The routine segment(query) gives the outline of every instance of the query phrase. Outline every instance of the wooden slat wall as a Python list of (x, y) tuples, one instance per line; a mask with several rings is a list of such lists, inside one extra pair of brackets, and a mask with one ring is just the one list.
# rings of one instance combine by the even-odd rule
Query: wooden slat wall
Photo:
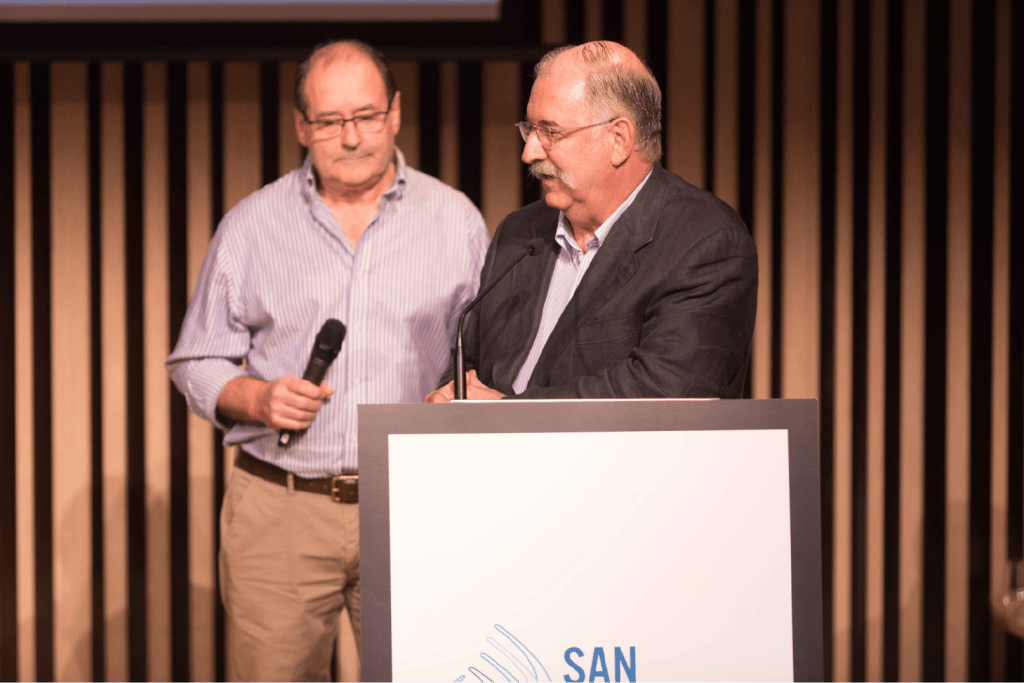
[[(665, 166), (737, 206), (759, 245), (761, 284), (748, 393), (754, 397), (816, 397), (820, 408), (827, 674), (834, 680), (1022, 680), (1022, 647), (990, 615), (1005, 558), (1024, 554), (1024, 135), (1022, 60), (1010, 37), (1022, 33), (1024, 12), (1009, 0), (726, 0), (543, 0), (538, 20), (546, 44), (605, 37), (623, 41), (649, 60), (665, 90)], [(224, 622), (217, 595), (216, 557), (219, 503), (231, 461), (210, 425), (188, 414), (163, 370), (212, 232), (224, 212), (263, 183), (301, 164), (291, 104), (296, 62), (0, 63), (0, 356), (9, 368), (0, 403), (8, 430), (0, 465), (0, 671), (2, 680), (210, 680), (224, 677)], [(523, 116), (533, 63), (459, 61), (396, 62), (402, 98), (401, 145), (411, 163), (461, 188), (479, 205), (492, 231), (504, 215), (538, 195), (537, 184), (524, 177), (515, 122)], [(349, 643), (341, 649), (340, 678), (358, 678)]]

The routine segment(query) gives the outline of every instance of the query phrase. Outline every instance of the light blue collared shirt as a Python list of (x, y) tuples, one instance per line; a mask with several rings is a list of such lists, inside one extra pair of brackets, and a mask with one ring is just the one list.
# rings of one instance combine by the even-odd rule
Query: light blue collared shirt
[[(249, 453), (305, 478), (357, 472), (357, 404), (420, 402), (435, 386), (448, 364), (458, 313), (475, 295), (489, 239), (483, 217), (467, 196), (408, 166), (397, 148), (395, 182), (382, 198), (378, 211), (354, 249), (317, 191), (311, 161), (246, 198), (225, 216), (211, 241), (176, 347), (166, 362), (169, 373), (193, 412), (226, 430), (225, 444), (243, 444)], [(317, 333), (327, 318), (338, 318), (348, 329), (339, 354), (324, 378), (334, 391), (305, 433), (296, 434), (287, 448), (277, 447), (277, 432), (256, 423), (221, 423), (215, 407), (221, 390), (233, 378), (246, 375), (270, 381), (284, 374), (302, 377)]]
[(546, 343), (555, 325), (583, 278), (600, 247), (617, 220), (629, 207), (650, 176), (650, 171), (634, 190), (608, 219), (604, 221), (587, 243), (587, 253), (581, 250), (567, 225), (564, 214), (560, 212), (555, 237), (560, 248), (553, 271), (538, 330), (529, 354), (512, 385), (517, 394), (524, 391)]

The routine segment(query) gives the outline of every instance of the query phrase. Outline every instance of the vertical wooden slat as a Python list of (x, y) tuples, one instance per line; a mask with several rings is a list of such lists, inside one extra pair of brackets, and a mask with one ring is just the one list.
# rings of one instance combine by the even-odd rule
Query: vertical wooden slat
[(884, 630), (884, 511), (889, 502), (884, 498), (885, 484), (885, 430), (888, 409), (885, 402), (886, 266), (886, 80), (885, 67), (888, 57), (886, 50), (886, 0), (873, 0), (870, 4), (870, 40), (873, 47), (867, 65), (870, 91), (868, 116), (869, 134), (867, 181), (869, 198), (867, 212), (868, 227), (867, 312), (867, 439), (866, 485), (867, 491), (866, 520), (866, 561), (865, 604), (866, 616), (865, 651), (865, 670), (867, 680), (883, 680)]
[(33, 393), (33, 487), (35, 576), (35, 642), (36, 675), (41, 679), (54, 680), (56, 676), (54, 665), (54, 587), (53, 498), (52, 477), (53, 465), (52, 398), (53, 386), (51, 298), (51, 231), (53, 191), (51, 173), (51, 66), (45, 63), (33, 63), (30, 68), (31, 128), (31, 228), (32, 293)]
[(459, 62), (457, 72), (459, 97), (458, 121), (459, 125), (458, 137), (459, 175), (458, 188), (468, 196), (479, 209), (482, 204), (482, 182), (481, 173), (483, 165), (482, 150), (482, 70), (480, 62)]
[(567, 12), (565, 0), (542, 0), (541, 11), (541, 40), (544, 45), (552, 46), (562, 44), (567, 41), (566, 34)]
[[(188, 185), (187, 150), (187, 96), (186, 63), (174, 62), (167, 65), (167, 132), (165, 146), (167, 157), (167, 273), (167, 303), (168, 353), (180, 330), (188, 302), (187, 225)], [(187, 524), (170, 524), (170, 639), (172, 679), (176, 681), (191, 680), (191, 609), (189, 528)], [(188, 453), (188, 410), (184, 397), (168, 383), (169, 423), (169, 519), (187, 519), (190, 508), (190, 475)], [(266, 128), (275, 142), (277, 137), (277, 116), (267, 116)], [(277, 154), (271, 165), (264, 157), (264, 173), (277, 169)], [(275, 88), (270, 95), (276, 104), (278, 94)]]
[(54, 671), (59, 680), (83, 680), (91, 677), (91, 464), (91, 421), (88, 409), (90, 402), (90, 340), (81, 332), (89, 329), (89, 260), (82, 255), (89, 253), (88, 232), (82, 228), (88, 225), (88, 130), (86, 65), (81, 63), (54, 64), (51, 73), (52, 112), (51, 117), (52, 222), (51, 227), (52, 290), (51, 323), (54, 334), (50, 352), (53, 371), (53, 455), (56, 466), (53, 473), (54, 566)]
[(102, 66), (102, 144), (100, 164), (101, 174), (101, 246), (103, 266), (100, 285), (103, 304), (103, 318), (100, 322), (102, 345), (103, 386), (102, 390), (104, 449), (103, 460), (104, 494), (104, 573), (106, 633), (106, 669), (108, 681), (129, 680), (128, 654), (128, 554), (127, 497), (126, 384), (125, 199), (124, 70), (120, 64), (108, 63)]
[(244, 198), (261, 187), (260, 162), (261, 157), (259, 68), (257, 63), (230, 62), (224, 65), (224, 139), (223, 144), (224, 166), (224, 208), (226, 212)]
[[(143, 132), (144, 136), (143, 171), (144, 232), (143, 237), (143, 352), (145, 389), (147, 569), (148, 617), (148, 672), (151, 680), (172, 680), (170, 604), (170, 513), (169, 382), (164, 365), (169, 343), (168, 328), (168, 258), (167, 85), (166, 64), (149, 63), (144, 66)], [(258, 159), (254, 171), (261, 172)]]
[(518, 89), (507, 85), (519, 82), (518, 63), (503, 61), (485, 63), (483, 70), (483, 143), (482, 212), (491, 235), (505, 216), (521, 206), (521, 184), (506, 182), (518, 175), (521, 162), (519, 158), (522, 151), (522, 141), (519, 131), (513, 126), (519, 120), (521, 108)]
[[(395, 143), (402, 151), (406, 158), (407, 164), (413, 168), (419, 168), (420, 133), (419, 106), (420, 98), (418, 65), (414, 62), (405, 61), (392, 63), (391, 67), (401, 93), (401, 127)], [(436, 97), (436, 92), (431, 95)]]
[(647, 61), (647, 28), (648, 24), (647, 5), (647, 0), (621, 0), (623, 9), (622, 18), (623, 27), (622, 32), (622, 43), (642, 59)]
[[(190, 413), (188, 427), (188, 467), (190, 475), (190, 489), (188, 518), (191, 597), (191, 672), (194, 680), (212, 680), (216, 679), (215, 658), (215, 608), (219, 601), (214, 568), (216, 563), (214, 525), (219, 508), (213, 488), (214, 468), (213, 443), (213, 426), (208, 422)], [(204, 63), (190, 63), (187, 72), (187, 190), (188, 204), (187, 227), (187, 279), (189, 297), (193, 292), (201, 264), (212, 234), (211, 213), (211, 183), (209, 65)], [(282, 157), (286, 147), (282, 142)]]
[(106, 626), (104, 510), (103, 443), (103, 409), (102, 318), (103, 314), (102, 283), (103, 260), (102, 255), (102, 186), (101, 160), (102, 140), (102, 88), (100, 64), (93, 62), (88, 65), (87, 77), (88, 99), (88, 192), (89, 292), (90, 384), (89, 388), (91, 436), (90, 453), (90, 528), (92, 558), (90, 570), (91, 596), (91, 640), (92, 680), (101, 681), (106, 680)]
[(993, 192), (994, 170), (993, 129), (994, 125), (995, 13), (994, 0), (982, 0), (972, 4), (971, 39), (972, 44), (970, 133), (971, 195), (968, 228), (971, 235), (970, 284), (970, 312), (966, 322), (969, 327), (969, 390), (971, 396), (969, 418), (969, 440), (968, 605), (967, 670), (970, 681), (992, 680), (989, 646), (991, 641), (990, 570), (992, 503), (992, 395), (993, 269)]
[(16, 400), (15, 458), (16, 462), (16, 522), (18, 653), (18, 679), (23, 680), (36, 680), (35, 594), (35, 521), (33, 491), (34, 411), (32, 316), (32, 288), (33, 274), (32, 251), (31, 157), (31, 131), (32, 123), (29, 64), (19, 62), (14, 69), (14, 194), (15, 292), (14, 305), (16, 362), (13, 371)]
[[(0, 453), (0, 547), (8, 549), (0, 558), (0, 582), (9, 588), (0, 595), (0, 679), (13, 680), (17, 678), (18, 665), (17, 564), (16, 546), (17, 540), (17, 468), (16, 453), (10, 444), (16, 440), (16, 386), (9, 379), (0, 390), (0, 420), (9, 425), (8, 444)], [(16, 362), (15, 347), (15, 224), (14, 169), (15, 162), (14, 123), (15, 102), (14, 64), (0, 64), (0, 365), (13, 368)]]
[(279, 65), (275, 62), (260, 62), (259, 67), (260, 89), (259, 101), (261, 116), (261, 162), (262, 171), (261, 176), (262, 184), (267, 184), (277, 179), (280, 175), (279, 165), (280, 155), (280, 112), (279, 108), (280, 100)]
[(714, 132), (713, 147), (714, 191), (717, 196), (734, 208), (739, 207), (738, 131), (738, 8), (736, 0), (725, 0), (715, 3), (714, 42)]
[(456, 62), (443, 62), (440, 66), (440, 85), (439, 96), (441, 101), (440, 110), (440, 180), (453, 187), (458, 187), (460, 170), (459, 143), (459, 87)]
[(923, 646), (924, 568), (924, 433), (926, 270), (926, 173), (925, 169), (926, 149), (925, 34), (920, 28), (925, 22), (925, 0), (905, 0), (904, 38), (903, 147), (902, 215), (903, 229), (902, 256), (901, 339), (901, 412), (900, 567), (900, 649), (899, 680), (921, 680), (923, 676), (921, 650)]
[(668, 32), (670, 36), (667, 72), (668, 76), (666, 108), (668, 112), (666, 124), (669, 129), (667, 156), (669, 161), (669, 169), (696, 186), (703, 187), (704, 183), (704, 47), (704, 4), (702, 0), (687, 0), (668, 4)]
[(898, 680), (901, 655), (900, 639), (900, 579), (901, 573), (900, 550), (903, 533), (900, 525), (901, 503), (901, 465), (900, 436), (902, 428), (901, 395), (902, 296), (903, 192), (902, 184), (903, 136), (902, 129), (904, 85), (903, 68), (903, 0), (890, 0), (884, 11), (886, 16), (885, 115), (885, 186), (886, 253), (885, 258), (885, 376), (884, 475), (883, 494), (884, 498), (883, 637), (883, 680)]
[(604, 29), (602, 19), (603, 18), (602, 7), (603, 0), (584, 0), (584, 35), (582, 39), (583, 43), (602, 39)]
[(782, 392), (784, 397), (812, 397), (816, 395), (818, 375), (818, 278), (819, 154), (819, 106), (816, 94), (819, 80), (818, 4), (807, 0), (788, 0), (786, 4), (785, 47), (785, 96), (782, 158), (784, 162), (782, 222), (785, 227), (783, 238), (783, 322), (786, 333), (782, 350)]
[(835, 279), (834, 368), (833, 489), (834, 493), (833, 520), (832, 671), (832, 681), (851, 680), (852, 660), (851, 646), (852, 608), (850, 597), (852, 582), (852, 523), (851, 508), (852, 456), (853, 316), (853, 189), (852, 182), (854, 146), (853, 139), (853, 17), (854, 3), (850, 0), (842, 0), (837, 6), (836, 142), (836, 178)]
[(971, 91), (971, 3), (966, 0), (954, 0), (950, 6), (949, 90), (948, 287), (947, 440), (946, 563), (946, 677), (952, 680), (968, 680), (967, 657), (968, 607), (968, 523), (970, 468), (970, 341), (971, 337), (970, 256), (972, 247), (970, 226), (971, 170), (971, 126), (970, 98), (962, 95)]
[[(998, 0), (995, 4), (994, 47), (994, 97), (993, 164), (994, 180), (993, 187), (992, 350), (992, 417), (991, 472), (992, 476), (990, 521), (991, 531), (989, 584), (992, 599), (998, 596), (1003, 578), (1004, 564), (1007, 557), (1008, 473), (1009, 432), (1012, 427), (1009, 420), (1010, 327), (1009, 302), (1010, 258), (1010, 237), (1009, 152), (1011, 136), (1009, 116), (1010, 97), (1010, 35), (1011, 9), (1009, 0)], [(995, 620), (991, 633), (989, 653), (992, 680), (1005, 680), (1005, 655), (1006, 633), (1001, 620)]]
[[(757, 310), (751, 352), (752, 382), (751, 393), (753, 398), (769, 398), (771, 391), (771, 308), (772, 286), (771, 268), (772, 260), (772, 159), (774, 152), (772, 142), (772, 28), (774, 20), (771, 3), (761, 2), (755, 5), (756, 46), (755, 65), (756, 86), (755, 91), (754, 175), (753, 188), (754, 195), (753, 232), (758, 253), (759, 275)], [(673, 127), (671, 140), (678, 136)]]
[(303, 162), (303, 151), (297, 140), (295, 126), (294, 85), (299, 62), (290, 61), (280, 63), (279, 80), (280, 84), (279, 101), (279, 168), (280, 176), (300, 166)]

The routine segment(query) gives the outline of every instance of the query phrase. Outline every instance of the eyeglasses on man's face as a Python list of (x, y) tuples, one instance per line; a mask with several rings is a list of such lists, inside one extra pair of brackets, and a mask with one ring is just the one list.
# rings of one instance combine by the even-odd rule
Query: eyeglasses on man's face
[(607, 120), (567, 130), (558, 130), (543, 126), (536, 126), (527, 121), (522, 121), (514, 125), (519, 129), (524, 142), (528, 142), (531, 133), (535, 133), (540, 143), (545, 149), (549, 149), (558, 141), (564, 139), (573, 134), (582, 130), (606, 124), (616, 120), (618, 116)]
[(387, 117), (390, 111), (390, 104), (387, 110), (363, 113), (350, 118), (338, 117), (326, 117), (314, 120), (310, 120), (303, 115), (304, 119), (311, 129), (312, 139), (321, 140), (332, 138), (341, 134), (346, 124), (351, 122), (360, 134), (374, 134), (382, 131)]

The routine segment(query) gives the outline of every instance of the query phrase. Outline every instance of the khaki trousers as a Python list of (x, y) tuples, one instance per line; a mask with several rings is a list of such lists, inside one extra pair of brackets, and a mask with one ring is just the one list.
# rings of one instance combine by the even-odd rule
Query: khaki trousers
[(232, 474), (221, 512), (220, 589), (227, 616), (227, 672), (229, 680), (330, 681), (330, 664), (335, 645), (339, 613), (347, 605), (358, 647), (360, 639), (359, 544), (358, 504), (337, 504), (327, 495), (295, 491), (262, 479), (236, 468)]

